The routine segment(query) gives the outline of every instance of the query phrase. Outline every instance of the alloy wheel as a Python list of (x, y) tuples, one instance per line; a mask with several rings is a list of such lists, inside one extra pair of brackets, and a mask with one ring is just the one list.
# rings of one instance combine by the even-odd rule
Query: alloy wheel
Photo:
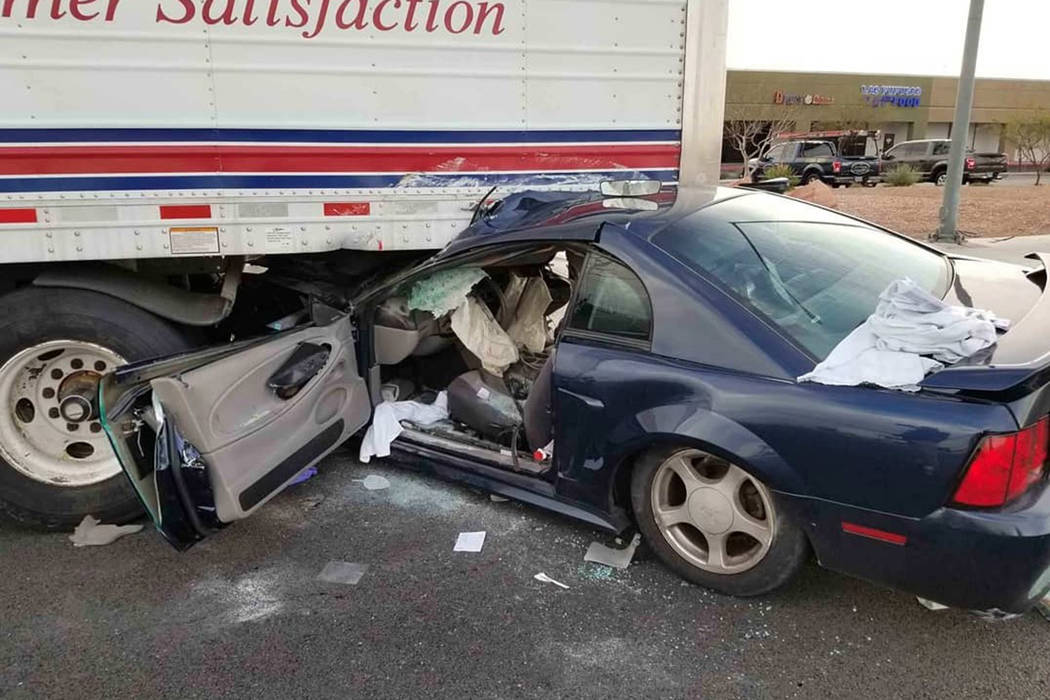
[(653, 477), (650, 496), (653, 515), (660, 532), (673, 550), (691, 564), (703, 570), (720, 574), (737, 574), (755, 567), (767, 555), (776, 533), (777, 524), (771, 496), (764, 485), (737, 465), (695, 448), (672, 453), (659, 467)]

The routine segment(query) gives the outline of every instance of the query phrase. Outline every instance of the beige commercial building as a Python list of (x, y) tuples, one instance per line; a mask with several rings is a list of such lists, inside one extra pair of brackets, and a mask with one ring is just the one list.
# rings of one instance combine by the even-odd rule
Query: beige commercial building
[[(727, 77), (726, 120), (764, 120), (790, 118), (796, 131), (847, 128), (877, 130), (881, 131), (878, 147), (911, 139), (946, 138), (951, 135), (957, 79), (944, 77), (837, 73), (809, 73), (730, 70)], [(1002, 138), (1002, 124), (1041, 109), (1050, 111), (1050, 81), (991, 79), (977, 79), (968, 142), (974, 150), (1006, 152), (1012, 163), (1017, 159)], [(739, 162), (741, 158), (726, 142), (722, 160), (728, 163)]]

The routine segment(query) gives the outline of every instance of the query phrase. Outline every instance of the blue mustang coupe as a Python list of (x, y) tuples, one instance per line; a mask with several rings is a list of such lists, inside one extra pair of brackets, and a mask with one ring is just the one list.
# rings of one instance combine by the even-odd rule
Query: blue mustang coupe
[[(948, 255), (860, 220), (782, 196), (742, 189), (719, 188), (624, 197), (544, 192), (516, 194), (479, 210), (473, 224), (436, 256), (387, 280), (369, 282), (340, 304), (327, 297), (310, 299), (311, 321), (282, 333), (120, 369), (106, 378), (99, 394), (108, 434), (135, 489), (162, 535), (181, 549), (250, 514), (339, 444), (370, 427), (368, 449), (456, 480), (620, 532), (635, 526), (661, 561), (687, 580), (733, 595), (760, 595), (789, 581), (812, 551), (823, 566), (965, 609), (1023, 612), (1050, 589), (1050, 497), (1045, 478), (1050, 407), (1050, 305), (1045, 264), (1027, 268)], [(990, 350), (927, 376), (917, 393), (862, 386), (829, 386), (797, 381), (872, 313), (881, 290), (904, 276), (952, 304), (991, 309), (1014, 324)]]

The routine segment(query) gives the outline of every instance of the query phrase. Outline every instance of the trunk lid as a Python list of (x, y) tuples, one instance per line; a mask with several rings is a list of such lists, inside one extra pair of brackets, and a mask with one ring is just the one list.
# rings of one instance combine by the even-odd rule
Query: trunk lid
[(1025, 257), (1044, 263), (1042, 267), (1029, 268), (998, 262), (965, 258), (952, 258), (956, 276), (945, 299), (948, 303), (987, 309), (1012, 322), (1010, 328), (1000, 336), (997, 344), (978, 354), (930, 375), (920, 384), (923, 388), (956, 390), (999, 400), (1012, 400), (1029, 394), (1045, 385), (1050, 378), (1050, 296), (1047, 292), (1047, 262), (1050, 258), (1042, 253), (1032, 253)]

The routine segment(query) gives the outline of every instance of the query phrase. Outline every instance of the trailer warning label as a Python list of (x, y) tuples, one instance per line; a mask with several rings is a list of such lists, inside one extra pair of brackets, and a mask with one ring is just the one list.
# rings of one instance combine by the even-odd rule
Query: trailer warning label
[(219, 254), (219, 239), (217, 227), (173, 227), (169, 229), (170, 247), (171, 253), (175, 255), (186, 255)]
[(276, 252), (289, 251), (294, 249), (294, 240), (291, 228), (283, 226), (275, 226), (265, 230), (265, 248), (267, 252)]

